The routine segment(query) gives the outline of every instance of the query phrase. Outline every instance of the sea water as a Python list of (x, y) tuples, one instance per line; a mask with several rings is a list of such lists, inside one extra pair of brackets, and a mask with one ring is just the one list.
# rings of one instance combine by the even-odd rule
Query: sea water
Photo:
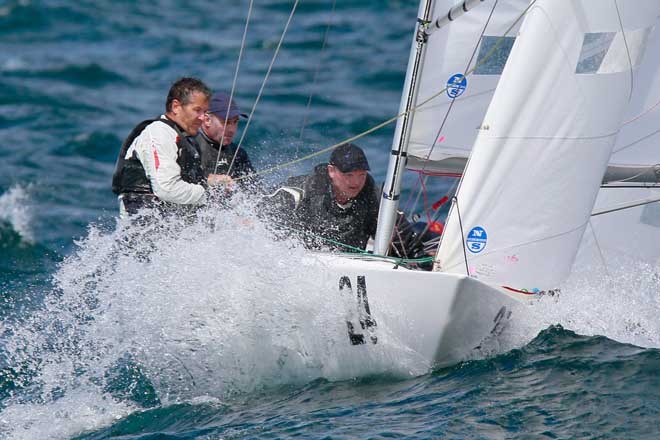
[[(660, 310), (658, 266), (612, 255), (607, 270), (597, 264), (579, 266), (558, 295), (533, 301), (517, 313), (501, 336), (467, 361), (437, 370), (421, 364), (395, 341), (365, 357), (350, 356), (334, 330), (341, 321), (342, 298), (327, 290), (321, 273), (296, 241), (276, 239), (261, 218), (257, 200), (239, 197), (230, 209), (206, 211), (194, 222), (155, 221), (141, 228), (119, 222), (116, 201), (108, 186), (120, 143), (136, 122), (161, 113), (167, 88), (179, 75), (197, 75), (214, 87), (230, 89), (249, 1), (125, 2), (19, 0), (0, 4), (0, 244), (0, 439), (289, 438), (658, 438), (660, 409)], [(301, 1), (245, 140), (245, 147), (258, 170), (286, 162), (366, 130), (396, 114), (417, 10), (416, 1), (336, 1)], [(237, 100), (244, 110), (250, 110), (294, 2), (268, 0), (255, 3), (237, 87)], [(390, 126), (358, 141), (366, 149), (375, 179), (382, 182), (393, 130)], [(268, 183), (309, 170), (323, 156), (265, 176)], [(431, 188), (439, 199), (453, 182), (442, 182)]]

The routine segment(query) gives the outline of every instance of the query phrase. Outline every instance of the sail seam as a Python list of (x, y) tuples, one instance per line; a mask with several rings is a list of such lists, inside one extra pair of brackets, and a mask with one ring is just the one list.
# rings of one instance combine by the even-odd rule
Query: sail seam
[[(574, 233), (587, 225), (590, 221), (587, 221), (570, 230), (562, 232), (549, 236), (529, 241), (517, 243), (504, 247), (490, 250), (480, 254), (480, 258), (509, 251), (509, 250), (535, 244), (554, 239)], [(461, 264), (457, 262), (442, 268), (445, 272), (460, 265)], [(465, 238), (461, 226), (462, 244), (463, 252), (465, 253)], [(466, 267), (469, 271), (467, 264), (467, 254), (465, 257)], [(459, 217), (459, 227), (461, 222)]]
[(618, 135), (618, 131), (613, 133), (604, 135), (595, 136), (575, 137), (567, 136), (563, 137), (547, 136), (531, 136), (527, 137), (503, 136), (490, 136), (489, 139), (505, 140), (509, 139), (514, 140), (586, 140), (605, 139), (616, 136)]

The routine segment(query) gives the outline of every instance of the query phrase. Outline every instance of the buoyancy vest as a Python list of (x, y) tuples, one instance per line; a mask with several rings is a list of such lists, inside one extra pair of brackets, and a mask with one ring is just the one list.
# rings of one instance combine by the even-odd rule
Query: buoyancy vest
[[(200, 130), (195, 139), (200, 148), (202, 156), (202, 164), (206, 174), (227, 174), (233, 178), (246, 176), (255, 172), (247, 153), (244, 148), (239, 149), (233, 142), (220, 148), (220, 144), (210, 139), (203, 130)], [(228, 170), (233, 160), (233, 163), (230, 174)]]
[(133, 129), (123, 143), (116, 163), (112, 181), (112, 189), (115, 194), (135, 193), (144, 194), (153, 194), (150, 182), (141, 163), (134, 152), (129, 158), (125, 158), (128, 150), (136, 138), (153, 122), (160, 121), (168, 125), (176, 131), (178, 152), (177, 162), (181, 169), (181, 177), (185, 182), (195, 184), (203, 184), (206, 180), (203, 172), (201, 155), (193, 137), (188, 135), (174, 122), (165, 118), (157, 118), (143, 121)]
[[(308, 176), (300, 176), (289, 179), (285, 187), (281, 188), (293, 198), (295, 203), (293, 227), (309, 231), (316, 235), (344, 244), (358, 248), (364, 248), (370, 236), (375, 234), (379, 203), (378, 194), (372, 177), (368, 175), (364, 187), (357, 197), (351, 201), (350, 205), (344, 208), (337, 205), (327, 171), (327, 163), (315, 167), (314, 173)], [(308, 243), (313, 247), (319, 245), (334, 247), (330, 241), (319, 243)], [(338, 250), (349, 250), (340, 246)]]

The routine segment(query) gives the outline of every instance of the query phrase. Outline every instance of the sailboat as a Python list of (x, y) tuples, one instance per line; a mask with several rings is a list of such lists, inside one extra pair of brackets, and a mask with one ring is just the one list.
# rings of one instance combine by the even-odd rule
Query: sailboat
[[(414, 352), (431, 367), (451, 364), (469, 357), (486, 339), (496, 337), (518, 307), (536, 295), (552, 292), (568, 277), (591, 218), (604, 177), (610, 171), (628, 174), (630, 180), (641, 175), (640, 168), (623, 164), (618, 168), (608, 165), (620, 133), (636, 97), (649, 91), (658, 75), (658, 63), (648, 60), (649, 50), (660, 38), (656, 26), (660, 12), (658, 0), (468, 0), (456, 6), (444, 1), (422, 0), (414, 36), (386, 180), (383, 191), (373, 255), (316, 255), (328, 283), (334, 284), (337, 294), (347, 296), (346, 341), (357, 351), (368, 351), (386, 338)], [(406, 167), (430, 174), (461, 176), (435, 257), (433, 271), (411, 270), (383, 257), (389, 248), (401, 191), (402, 174)]]

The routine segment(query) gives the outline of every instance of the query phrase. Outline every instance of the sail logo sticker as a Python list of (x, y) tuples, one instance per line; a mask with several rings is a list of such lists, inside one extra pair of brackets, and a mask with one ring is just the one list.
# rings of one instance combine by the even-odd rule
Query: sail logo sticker
[(466, 239), (467, 248), (470, 252), (474, 253), (478, 253), (482, 251), (485, 247), (487, 243), (487, 233), (483, 227), (477, 226), (470, 230)]
[(463, 94), (467, 87), (467, 78), (462, 74), (458, 73), (451, 76), (447, 82), (446, 88), (446, 92), (449, 98), (454, 99), (458, 97)]

